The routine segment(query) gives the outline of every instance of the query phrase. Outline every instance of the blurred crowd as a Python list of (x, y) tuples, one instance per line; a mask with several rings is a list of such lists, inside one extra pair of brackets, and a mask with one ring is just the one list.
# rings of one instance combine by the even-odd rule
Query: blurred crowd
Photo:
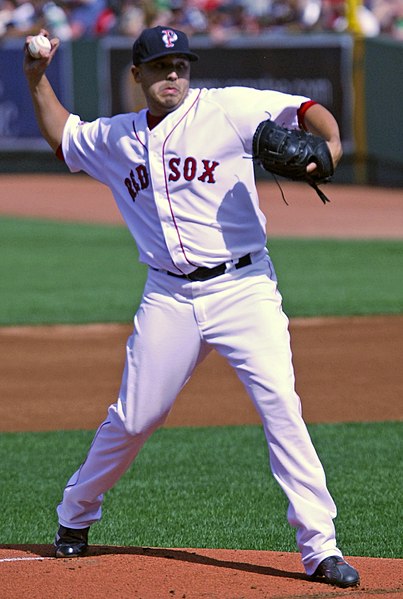
[(59, 37), (62, 41), (110, 35), (137, 37), (144, 28), (157, 25), (166, 25), (183, 30), (191, 37), (198, 35), (209, 36), (217, 44), (242, 35), (259, 35), (269, 32), (340, 32), (351, 31), (369, 37), (385, 34), (403, 41), (403, 0), (359, 0), (352, 17), (347, 0), (128, 0), (0, 0), (0, 38), (21, 37), (38, 33), (41, 28), (47, 29), (53, 37)]

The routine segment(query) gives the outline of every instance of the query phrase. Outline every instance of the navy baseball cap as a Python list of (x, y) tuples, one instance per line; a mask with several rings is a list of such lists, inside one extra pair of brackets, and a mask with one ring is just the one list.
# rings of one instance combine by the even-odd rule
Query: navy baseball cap
[(187, 36), (184, 32), (168, 27), (156, 26), (156, 27), (145, 29), (134, 43), (132, 52), (133, 64), (136, 65), (154, 60), (161, 57), (172, 54), (178, 54), (185, 55), (191, 61), (196, 61), (199, 57), (190, 50)]

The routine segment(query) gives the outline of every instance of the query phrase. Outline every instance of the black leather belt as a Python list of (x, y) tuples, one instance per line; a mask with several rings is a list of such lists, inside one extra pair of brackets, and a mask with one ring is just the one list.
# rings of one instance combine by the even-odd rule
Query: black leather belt
[[(223, 263), (212, 268), (202, 267), (197, 268), (196, 270), (188, 274), (177, 274), (169, 271), (165, 271), (168, 275), (193, 281), (204, 281), (216, 277), (225, 273), (227, 269), (227, 263)], [(241, 257), (235, 265), (235, 269), (239, 269), (251, 264), (252, 262), (250, 253), (245, 255), (246, 256)]]

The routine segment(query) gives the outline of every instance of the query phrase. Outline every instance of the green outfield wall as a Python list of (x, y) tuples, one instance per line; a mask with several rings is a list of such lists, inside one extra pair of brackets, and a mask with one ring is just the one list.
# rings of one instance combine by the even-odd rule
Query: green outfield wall
[(387, 176), (392, 183), (394, 179), (402, 184), (403, 174), (403, 42), (386, 38), (366, 39), (364, 58), (366, 153), (368, 169), (368, 182), (373, 183), (384, 181)]

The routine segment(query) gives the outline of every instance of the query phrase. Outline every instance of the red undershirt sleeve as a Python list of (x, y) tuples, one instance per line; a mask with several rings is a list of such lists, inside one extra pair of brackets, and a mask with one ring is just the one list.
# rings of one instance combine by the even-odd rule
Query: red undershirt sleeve
[(302, 103), (297, 112), (298, 122), (300, 129), (307, 130), (305, 124), (304, 119), (306, 111), (312, 106), (318, 103), (312, 100), (311, 100), (303, 103)]
[(55, 153), (56, 157), (60, 160), (64, 162), (64, 158), (61, 144), (60, 144), (57, 149)]

